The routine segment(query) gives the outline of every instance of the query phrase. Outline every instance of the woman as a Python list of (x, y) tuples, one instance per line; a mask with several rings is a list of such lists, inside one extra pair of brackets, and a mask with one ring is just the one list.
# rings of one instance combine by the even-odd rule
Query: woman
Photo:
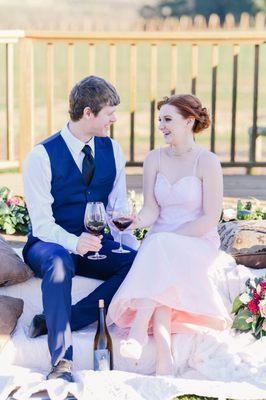
[(164, 99), (158, 103), (159, 115), (159, 128), (163, 135), (167, 146), (150, 152), (144, 160), (144, 205), (134, 223), (134, 228), (151, 227), (126, 278), (111, 302), (108, 313), (109, 321), (120, 327), (130, 327), (128, 340), (122, 342), (120, 350), (121, 355), (137, 359), (141, 357), (142, 347), (147, 343), (148, 333), (153, 333), (156, 342), (157, 356), (156, 374), (173, 374), (174, 370), (173, 358), (171, 350), (171, 333), (190, 331), (203, 327), (221, 330), (227, 328), (231, 322), (229, 315), (209, 276), (210, 269), (218, 254), (219, 240), (217, 225), (222, 208), (223, 188), (221, 166), (216, 155), (196, 144), (193, 136), (210, 126), (210, 117), (198, 98), (192, 95), (175, 95)]

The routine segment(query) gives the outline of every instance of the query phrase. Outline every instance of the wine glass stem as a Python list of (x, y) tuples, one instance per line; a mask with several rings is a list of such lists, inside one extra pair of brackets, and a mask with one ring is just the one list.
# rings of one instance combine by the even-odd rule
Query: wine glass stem
[(122, 233), (120, 230), (119, 233), (120, 245), (119, 250), (123, 251), (121, 250), (123, 250), (122, 243)]
[(95, 256), (98, 260), (99, 258), (99, 252), (97, 252), (99, 251), (95, 252)]

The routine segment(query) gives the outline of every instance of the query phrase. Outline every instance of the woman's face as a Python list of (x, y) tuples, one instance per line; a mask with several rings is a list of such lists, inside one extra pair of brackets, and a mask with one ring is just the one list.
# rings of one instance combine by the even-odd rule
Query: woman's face
[(172, 145), (184, 142), (187, 140), (189, 131), (191, 133), (194, 121), (194, 118), (189, 118), (185, 119), (179, 112), (177, 108), (172, 105), (166, 104), (161, 107), (159, 114), (159, 130), (163, 133), (164, 137), (165, 143)]

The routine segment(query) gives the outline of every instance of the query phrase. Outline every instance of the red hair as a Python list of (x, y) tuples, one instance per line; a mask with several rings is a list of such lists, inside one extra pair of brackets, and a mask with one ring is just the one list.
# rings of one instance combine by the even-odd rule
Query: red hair
[(176, 107), (181, 115), (186, 119), (190, 117), (196, 118), (192, 129), (193, 133), (197, 133), (209, 127), (211, 123), (210, 116), (206, 108), (202, 107), (202, 103), (200, 101), (196, 96), (189, 94), (185, 94), (183, 95), (173, 95), (169, 97), (164, 97), (163, 100), (159, 101), (157, 105), (158, 111), (164, 105), (168, 104)]

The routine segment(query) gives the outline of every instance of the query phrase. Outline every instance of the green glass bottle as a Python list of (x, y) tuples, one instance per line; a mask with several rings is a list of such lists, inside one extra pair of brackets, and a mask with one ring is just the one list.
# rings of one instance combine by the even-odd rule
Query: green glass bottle
[(105, 313), (104, 300), (100, 298), (99, 302), (98, 325), (94, 340), (94, 370), (97, 371), (109, 370), (113, 370), (113, 354), (112, 341), (106, 323), (106, 317)]

